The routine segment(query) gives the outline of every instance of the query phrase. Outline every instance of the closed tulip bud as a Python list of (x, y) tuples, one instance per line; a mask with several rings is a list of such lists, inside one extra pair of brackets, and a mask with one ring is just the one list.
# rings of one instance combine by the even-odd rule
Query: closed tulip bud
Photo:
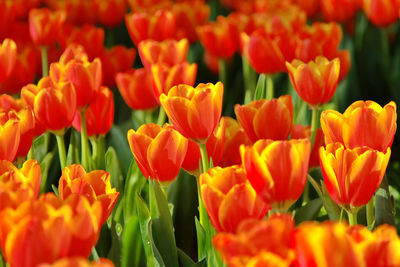
[(169, 126), (163, 128), (155, 124), (143, 124), (136, 132), (132, 129), (128, 131), (127, 138), (134, 157), (140, 169), (145, 177), (155, 179), (161, 182), (171, 182), (178, 176), (181, 166), (186, 154), (188, 143), (187, 139)]
[(1, 43), (0, 48), (0, 82), (2, 82), (9, 78), (13, 70), (16, 63), (17, 57), (17, 48), (16, 44), (13, 40), (9, 39), (6, 39)]
[(29, 15), (29, 29), (32, 40), (35, 44), (40, 45), (49, 45), (54, 44), (57, 39), (60, 30), (66, 18), (66, 12), (59, 10), (54, 12), (46, 8), (40, 9), (34, 9), (30, 10)]
[(321, 168), (324, 176), (324, 180), (329, 194), (336, 203), (343, 206), (346, 210), (351, 211), (356, 208), (367, 204), (379, 186), (384, 176), (391, 152), (389, 147), (386, 152), (382, 152), (365, 147), (359, 147), (352, 149), (345, 148), (341, 143), (331, 143), (325, 147), (321, 147), (319, 151)]
[(363, 9), (365, 13), (369, 19), (372, 23), (379, 27), (384, 27), (394, 23), (398, 20), (398, 16), (399, 12), (398, 11), (400, 7), (400, 2), (397, 0), (362, 0), (363, 4)]
[(97, 6), (97, 18), (100, 23), (105, 26), (109, 27), (113, 27), (117, 26), (123, 21), (125, 13), (126, 13), (127, 9), (127, 5), (125, 0), (112, 0), (104, 1), (100, 0), (96, 0), (94, 1)]
[(344, 22), (348, 21), (355, 17), (355, 14), (357, 10), (357, 7), (356, 0), (322, 0), (321, 3), (321, 7), (324, 17), (327, 21), (331, 21)]
[(317, 107), (330, 101), (336, 91), (340, 70), (340, 62), (337, 58), (332, 61), (330, 61), (324, 57), (317, 57), (314, 62), (313, 60), (306, 64), (299, 60), (293, 60), (291, 64), (286, 62), (287, 69), (293, 86), (299, 95), (301, 99), (310, 105)]
[(20, 121), (18, 117), (14, 111), (4, 112), (6, 111), (0, 111), (0, 160), (7, 160), (13, 162), (16, 156), (19, 147), (20, 141)]
[(253, 143), (260, 139), (264, 139), (283, 140), (287, 139), (292, 129), (293, 113), (293, 105), (291, 95), (285, 95), (278, 98), (270, 100), (260, 99), (262, 100), (256, 100), (247, 105), (243, 105), (235, 104), (235, 113), (240, 124), (250, 139)]
[(199, 177), (199, 182), (203, 201), (208, 214), (212, 223), (219, 232), (226, 232), (235, 233), (240, 223), (248, 218), (261, 219), (265, 216), (268, 211), (268, 207), (256, 193), (248, 181), (244, 170), (239, 166), (234, 166), (225, 168), (217, 167), (210, 169)]
[(300, 197), (303, 191), (307, 177), (310, 153), (311, 146), (309, 139), (295, 139), (288, 141), (259, 140), (251, 147), (241, 146), (242, 163), (246, 171), (248, 179), (258, 194), (274, 209), (278, 211), (287, 211), (292, 204)]
[(348, 107), (343, 114), (333, 110), (327, 110), (322, 112), (321, 117), (321, 127), (325, 136), (325, 140), (326, 144), (340, 142), (347, 148), (352, 149), (358, 147), (367, 146), (371, 148), (385, 153), (387, 148), (391, 146), (397, 128), (396, 119), (397, 121), (396, 105), (393, 101), (382, 107), (378, 104), (372, 101), (356, 101)]
[(206, 84), (200, 84), (194, 88), (188, 85), (181, 85), (175, 86), (169, 90), (168, 95), (162, 94), (160, 97), (160, 102), (173, 126), (183, 135), (186, 137), (202, 143), (205, 143), (214, 130), (218, 123), (221, 116), (223, 95), (223, 84), (219, 82), (214, 85), (210, 83)]

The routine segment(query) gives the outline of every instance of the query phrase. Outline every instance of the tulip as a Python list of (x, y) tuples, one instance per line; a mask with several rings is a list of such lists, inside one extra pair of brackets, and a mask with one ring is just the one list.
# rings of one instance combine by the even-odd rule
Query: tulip
[(350, 20), (355, 17), (355, 14), (357, 10), (357, 5), (355, 0), (322, 0), (321, 3), (321, 7), (324, 18), (328, 21), (330, 21), (345, 22)]
[(97, 18), (100, 23), (105, 26), (109, 27), (113, 27), (117, 26), (123, 21), (125, 13), (126, 13), (127, 9), (126, 1), (124, 0), (110, 0), (106, 1), (98, 0), (94, 0), (96, 6), (97, 4)]
[(235, 104), (235, 113), (240, 124), (252, 142), (255, 142), (260, 139), (264, 139), (283, 140), (287, 139), (292, 129), (293, 113), (293, 107), (291, 95), (285, 95), (276, 99), (268, 100), (260, 99), (262, 100), (256, 100), (247, 105), (243, 105)]
[(158, 99), (161, 94), (168, 94), (168, 91), (174, 86), (181, 85), (183, 84), (193, 86), (195, 82), (196, 78), (197, 70), (197, 63), (189, 64), (188, 62), (184, 62), (170, 67), (161, 63), (152, 65), (151, 67), (151, 71), (153, 79), (153, 87), (154, 93), (157, 99)]
[(348, 107), (343, 114), (333, 110), (327, 110), (322, 112), (321, 117), (321, 127), (324, 133), (326, 144), (338, 142), (342, 143), (347, 148), (352, 149), (358, 147), (366, 146), (385, 153), (387, 148), (391, 146), (396, 130), (396, 121), (397, 117), (396, 110), (396, 105), (393, 101), (382, 107), (378, 104), (372, 101), (356, 101)]
[(191, 138), (200, 143), (204, 143), (214, 130), (217, 125), (221, 115), (223, 94), (223, 84), (219, 82), (214, 85), (210, 83), (206, 84), (200, 84), (194, 88), (188, 85), (178, 85), (170, 89), (167, 95), (161, 93), (160, 102), (173, 126), (183, 135), (188, 138)]
[(326, 146), (326, 149), (322, 146), (319, 151), (321, 168), (323, 173), (324, 179), (328, 192), (334, 201), (349, 211), (353, 211), (356, 208), (367, 204), (379, 186), (384, 176), (391, 152), (389, 147), (385, 153), (365, 147), (359, 147), (352, 149), (346, 148), (340, 143), (331, 143)]
[(156, 41), (161, 41), (169, 38), (173, 38), (175, 35), (176, 24), (175, 23), (175, 15), (171, 11), (160, 9), (153, 14), (145, 13), (133, 13), (125, 15), (125, 22), (130, 36), (133, 42), (137, 46), (141, 41), (145, 40), (152, 39)]
[(51, 264), (41, 264), (37, 267), (115, 267), (115, 266), (111, 260), (103, 258), (90, 262), (86, 259), (81, 257), (75, 257), (71, 258), (66, 258), (58, 260), (55, 262)]
[(182, 39), (179, 41), (171, 39), (167, 39), (160, 42), (155, 41), (148, 39), (150, 40), (145, 40), (139, 43), (138, 47), (138, 51), (142, 62), (144, 66), (147, 70), (151, 70), (151, 65), (159, 63), (162, 63), (170, 67), (185, 62), (188, 53), (189, 43), (187, 39)]
[(17, 58), (17, 48), (16, 44), (13, 40), (9, 39), (6, 39), (1, 43), (0, 48), (0, 82), (2, 82), (9, 78), (14, 68)]
[(14, 161), (20, 142), (20, 121), (18, 117), (14, 111), (6, 112), (0, 110), (0, 160)]
[(35, 44), (40, 45), (50, 45), (55, 43), (57, 39), (59, 31), (63, 25), (66, 18), (66, 14), (65, 11), (60, 10), (52, 12), (51, 10), (46, 8), (40, 9), (34, 9), (30, 10), (29, 15), (29, 29), (32, 40)]
[(127, 138), (134, 157), (140, 169), (145, 177), (155, 179), (161, 182), (169, 182), (175, 179), (178, 175), (187, 150), (188, 142), (182, 135), (170, 127), (166, 127), (162, 128), (155, 124), (143, 124), (136, 132), (132, 129), (128, 131)]
[(317, 106), (317, 107), (330, 101), (336, 90), (340, 69), (340, 62), (337, 58), (332, 61), (330, 61), (324, 57), (317, 57), (314, 62), (313, 60), (306, 64), (299, 60), (293, 60), (291, 64), (286, 62), (287, 69), (293, 86), (302, 100), (313, 106)]
[(347, 227), (345, 224), (327, 222), (320, 225), (314, 222), (307, 222), (307, 223), (300, 225), (294, 233), (293, 238), (296, 255), (295, 266), (303, 267), (314, 266), (330, 266), (334, 267), (349, 266), (359, 267), (364, 266), (360, 253), (357, 250), (354, 244), (346, 233)]
[(242, 163), (246, 171), (248, 179), (258, 194), (274, 209), (278, 211), (286, 211), (301, 195), (303, 191), (307, 177), (310, 153), (311, 146), (309, 140), (305, 139), (295, 139), (288, 141), (259, 140), (250, 147), (241, 146), (240, 150), (242, 158)]
[[(87, 132), (88, 137), (94, 136), (105, 135), (109, 132), (113, 124), (114, 116), (114, 99), (112, 91), (107, 87), (102, 86), (94, 101), (90, 104), (85, 113)], [(74, 128), (81, 133), (81, 115), (78, 111), (74, 116), (73, 124)]]
[(25, 201), (37, 199), (40, 189), (41, 171), (39, 163), (35, 160), (29, 160), (25, 161), (21, 169), (16, 168), (9, 160), (0, 160), (0, 212), (6, 208), (11, 208), (15, 209)]
[[(265, 220), (248, 219), (240, 224), (235, 234), (231, 233), (219, 233), (213, 237), (213, 243), (214, 246), (228, 266), (252, 266), (248, 263), (258, 261), (263, 262), (263, 258), (269, 264), (263, 265), (268, 267), (277, 266), (289, 266), (294, 258), (294, 254), (291, 248), (291, 238), (294, 227), (294, 221), (291, 215), (287, 214), (274, 214)], [(279, 263), (281, 264), (275, 265), (272, 263)]]
[(132, 69), (126, 72), (122, 73), (118, 73), (115, 78), (120, 93), (126, 103), (131, 109), (136, 110), (145, 110), (154, 108), (158, 106), (158, 101), (154, 94), (152, 80), (152, 75), (144, 68), (139, 69)]
[(70, 195), (75, 193), (84, 195), (92, 205), (96, 201), (100, 202), (102, 207), (102, 216), (100, 222), (100, 226), (107, 220), (119, 196), (119, 192), (116, 191), (116, 188), (111, 188), (110, 175), (108, 172), (101, 170), (97, 170), (87, 173), (81, 165), (75, 164), (63, 169), (61, 177), (59, 181), (59, 194), (61, 199), (67, 199)]
[(203, 201), (208, 214), (212, 223), (219, 232), (226, 232), (235, 233), (240, 223), (248, 218), (261, 219), (265, 216), (268, 211), (268, 207), (256, 193), (248, 181), (244, 170), (239, 166), (234, 166), (225, 168), (217, 167), (210, 169), (199, 177), (199, 182)]
[(372, 23), (379, 27), (383, 27), (388, 26), (392, 24), (398, 20), (398, 16), (399, 12), (400, 4), (398, 0), (362, 0), (364, 12)]
[[(65, 10), (67, 14), (67, 21), (72, 24), (81, 25), (85, 24), (86, 25), (92, 24), (93, 25), (96, 21), (97, 9), (96, 2), (93, 0), (82, 1), (78, 0), (61, 1), (59, 0), (47, 0), (45, 4), (54, 10)], [(93, 12), (87, 12), (88, 10)]]

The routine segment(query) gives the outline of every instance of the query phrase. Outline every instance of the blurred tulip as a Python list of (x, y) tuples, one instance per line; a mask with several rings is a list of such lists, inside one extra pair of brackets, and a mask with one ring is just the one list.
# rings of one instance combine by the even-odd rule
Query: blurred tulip
[(239, 48), (239, 33), (236, 27), (229, 20), (222, 16), (218, 16), (217, 21), (205, 25), (198, 28), (198, 33), (200, 41), (204, 47), (206, 51), (220, 58), (227, 59), (231, 58), (234, 54)]
[(125, 22), (130, 36), (133, 42), (137, 46), (142, 40), (152, 39), (156, 41), (161, 41), (170, 38), (174, 38), (175, 36), (176, 25), (175, 24), (175, 16), (172, 12), (165, 10), (157, 10), (154, 14), (144, 13), (130, 13), (125, 16)]
[(249, 138), (253, 143), (260, 139), (264, 139), (283, 140), (287, 139), (292, 129), (293, 113), (293, 107), (291, 95), (285, 95), (278, 98), (270, 100), (260, 99), (261, 100), (256, 100), (247, 105), (243, 105), (235, 104), (235, 113), (240, 124), (243, 128)]
[(158, 106), (158, 102), (154, 94), (152, 80), (152, 76), (150, 72), (143, 68), (139, 69), (132, 69), (126, 72), (117, 74), (115, 79), (120, 93), (126, 103), (131, 109), (136, 110), (144, 110), (151, 109)]
[(322, 0), (321, 3), (321, 8), (324, 18), (328, 21), (346, 22), (354, 18), (357, 10), (356, 0)]
[(117, 45), (108, 50), (109, 49), (104, 49), (102, 54), (100, 55), (100, 59), (102, 63), (103, 84), (107, 86), (115, 86), (115, 75), (120, 72), (128, 71), (133, 65), (136, 57), (136, 51), (132, 48), (129, 49), (123, 46)]
[(151, 70), (153, 81), (153, 88), (157, 101), (161, 94), (167, 94), (172, 87), (185, 84), (186, 85), (193, 86), (195, 82), (196, 78), (197, 70), (197, 64), (195, 63), (189, 64), (188, 62), (184, 62), (170, 67), (161, 63), (155, 64), (151, 66)]
[(291, 62), (293, 63), (286, 62), (286, 66), (293, 86), (302, 100), (308, 103), (309, 105), (318, 107), (323, 104), (328, 103), (335, 93), (338, 81), (340, 69), (340, 62), (337, 58), (331, 61), (330, 61), (324, 57), (318, 57), (313, 61), (306, 63), (296, 59)]
[(119, 25), (123, 21), (125, 13), (126, 13), (127, 9), (127, 5), (126, 0), (106, 0), (108, 1), (100, 0), (94, 0), (95, 4), (97, 7), (97, 20), (103, 25), (107, 27), (114, 27)]
[[(88, 107), (85, 113), (87, 134), (89, 137), (102, 135), (106, 135), (110, 130), (113, 124), (114, 118), (114, 97), (112, 91), (107, 87), (102, 86), (96, 97), (92, 103)], [(73, 122), (73, 127), (79, 132), (81, 132), (81, 114), (78, 112), (76, 112)]]
[(155, 124), (143, 124), (136, 132), (132, 129), (128, 131), (127, 138), (134, 157), (140, 169), (145, 177), (155, 179), (161, 182), (171, 182), (178, 176), (180, 168), (185, 156), (187, 149), (187, 139), (185, 138), (171, 127), (166, 127), (162, 128)]
[(201, 143), (205, 143), (207, 139), (212, 133), (217, 125), (221, 116), (223, 93), (224, 90), (222, 82), (219, 82), (214, 85), (210, 83), (204, 84), (200, 84), (194, 88), (188, 85), (177, 85), (170, 89), (167, 95), (161, 93), (160, 102), (173, 126), (183, 135), (196, 141)]
[(320, 9), (321, 1), (319, 0), (295, 0), (295, 1), (299, 7), (307, 13), (307, 17), (315, 17)]
[[(86, 62), (89, 60), (85, 49), (82, 45), (74, 43), (72, 43), (67, 46), (63, 52), (59, 59), (59, 63), (64, 66), (67, 65), (68, 62), (72, 60), (76, 60), (80, 62)], [(54, 80), (58, 80), (58, 75), (56, 79)]]
[(390, 147), (385, 153), (365, 147), (359, 147), (352, 149), (345, 148), (341, 143), (331, 143), (326, 146), (326, 149), (322, 146), (319, 151), (321, 168), (323, 173), (324, 179), (328, 192), (334, 201), (345, 208), (346, 210), (351, 211), (356, 208), (367, 204), (379, 186), (384, 176), (391, 153)]
[(0, 160), (7, 160), (13, 162), (16, 156), (19, 147), (20, 141), (20, 120), (14, 111), (4, 112), (6, 111), (0, 111)]
[(30, 35), (33, 42), (37, 45), (50, 45), (56, 42), (59, 32), (63, 25), (66, 17), (66, 13), (60, 10), (54, 12), (47, 8), (40, 9), (33, 9), (29, 11), (29, 25)]
[(311, 147), (309, 139), (294, 139), (289, 141), (258, 140), (253, 146), (241, 146), (240, 150), (242, 158), (242, 163), (245, 169), (249, 180), (255, 190), (274, 210), (286, 212), (292, 204), (300, 197), (303, 191), (307, 177)]
[(296, 231), (294, 232), (293, 239), (296, 255), (295, 266), (303, 267), (316, 266), (326, 266), (335, 267), (350, 266), (359, 267), (364, 266), (359, 252), (356, 248), (354, 244), (346, 233), (347, 227), (345, 224), (330, 222), (326, 222), (320, 225), (315, 222), (307, 222), (307, 223), (300, 225)]
[[(67, 18), (66, 17), (67, 22), (78, 25), (87, 24), (95, 24), (97, 17), (97, 6), (95, 0), (87, 0), (83, 1), (79, 0), (46, 0), (46, 5), (50, 7), (53, 10), (63, 10), (66, 12)], [(92, 12), (88, 12), (89, 9)]]
[[(324, 145), (325, 145), (323, 132), (321, 128), (317, 128), (316, 135), (314, 143), (311, 151), (309, 164), (309, 168), (315, 168), (320, 166), (319, 161), (319, 148)], [(311, 133), (311, 126), (298, 125), (294, 125), (291, 134), (291, 139), (303, 139), (305, 138), (310, 139)]]
[(215, 167), (202, 174), (199, 178), (202, 198), (206, 209), (212, 223), (219, 232), (226, 232), (235, 233), (240, 223), (248, 218), (261, 219), (268, 213), (268, 207), (261, 198), (257, 196), (247, 179), (245, 171), (239, 166), (232, 166), (225, 168)]
[(14, 1), (0, 1), (0, 14), (2, 14), (2, 16), (0, 16), (0, 35), (5, 31), (7, 30), (10, 25), (15, 19), (17, 12), (17, 6), (16, 6)]
[(16, 168), (13, 163), (7, 160), (0, 160), (0, 212), (6, 208), (10, 208), (15, 209), (25, 201), (38, 199), (37, 198), (39, 194), (41, 177), (41, 171), (39, 163), (35, 160), (29, 160), (25, 161), (21, 169)]
[(75, 193), (84, 195), (88, 200), (90, 204), (92, 204), (97, 201), (101, 203), (102, 209), (102, 214), (100, 224), (101, 225), (106, 221), (115, 205), (119, 195), (116, 189), (111, 187), (110, 179), (110, 175), (108, 172), (101, 170), (97, 170), (87, 173), (81, 165), (75, 164), (63, 169), (61, 178), (60, 178), (58, 187), (60, 199), (67, 199), (70, 195)]
[(151, 65), (159, 63), (163, 63), (169, 67), (185, 62), (187, 57), (189, 47), (189, 43), (187, 39), (182, 39), (179, 41), (172, 39), (167, 39), (160, 42), (155, 41), (148, 39), (150, 40), (145, 40), (139, 43), (138, 50), (142, 63), (147, 70), (151, 70)]
[[(213, 238), (213, 245), (220, 254), (222, 258), (227, 265), (232, 267), (251, 266), (250, 263), (264, 260), (268, 263), (265, 265), (253, 265), (256, 266), (263, 266), (270, 267), (277, 266), (281, 267), (286, 266), (290, 266), (295, 256), (291, 248), (292, 233), (294, 229), (294, 221), (291, 215), (287, 214), (274, 214), (265, 220), (248, 219), (240, 224), (235, 234), (229, 233), (218, 233)], [(280, 263), (275, 266), (274, 263)]]
[(66, 258), (58, 260), (52, 264), (41, 264), (37, 267), (115, 267), (115, 266), (111, 260), (103, 258), (90, 262), (86, 259), (81, 257), (74, 257), (72, 258)]
[(14, 68), (17, 58), (17, 46), (15, 42), (10, 39), (6, 39), (1, 43), (0, 48), (0, 82), (2, 82), (9, 78)]
[(387, 148), (391, 146), (397, 127), (396, 121), (397, 117), (396, 110), (396, 105), (393, 101), (382, 107), (378, 104), (372, 101), (356, 101), (348, 107), (343, 114), (333, 110), (327, 110), (322, 112), (321, 117), (321, 126), (325, 136), (325, 140), (326, 144), (338, 142), (342, 143), (347, 148), (352, 149), (358, 147), (366, 146), (385, 153)]
[(388, 26), (392, 24), (398, 20), (398, 17), (400, 5), (400, 1), (396, 0), (362, 0), (363, 4), (363, 9), (365, 13), (371, 22), (375, 25), (379, 27), (383, 27)]

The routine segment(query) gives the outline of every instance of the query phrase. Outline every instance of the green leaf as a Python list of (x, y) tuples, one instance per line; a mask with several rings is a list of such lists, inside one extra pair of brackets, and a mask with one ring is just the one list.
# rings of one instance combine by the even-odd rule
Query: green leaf
[(395, 222), (394, 217), (394, 200), (389, 191), (389, 188), (387, 179), (386, 175), (385, 175), (375, 195), (375, 226), (380, 226), (378, 225), (385, 224), (394, 225)]
[(178, 248), (177, 251), (178, 251), (179, 265), (181, 267), (190, 267), (194, 265), (195, 263), (185, 252)]
[(47, 154), (51, 135), (50, 134), (49, 132), (46, 132), (35, 139), (32, 144), (34, 152), (34, 157), (38, 162), (42, 162), (44, 158)]
[(152, 231), (154, 242), (156, 246), (162, 257), (164, 263), (169, 267), (178, 267), (178, 258), (173, 226), (172, 219), (169, 209), (167, 200), (162, 190), (159, 185), (158, 181), (152, 180), (149, 182), (150, 204), (150, 211), (152, 222)]
[(201, 225), (197, 217), (195, 217), (195, 221), (196, 229), (198, 244), (198, 250), (199, 260), (202, 260), (206, 258), (206, 233), (204, 229)]
[(70, 143), (68, 147), (68, 151), (67, 155), (66, 166), (68, 166), (72, 164), (76, 164), (80, 163), (80, 154), (79, 156), (80, 150), (79, 151), (80, 143), (80, 135), (78, 131), (72, 130), (70, 137)]
[(265, 75), (264, 74), (260, 74), (259, 77), (256, 87), (255, 93), (254, 100), (264, 99), (266, 98), (266, 94), (267, 80)]
[(319, 198), (310, 201), (304, 206), (300, 207), (296, 212), (295, 216), (295, 220), (296, 224), (298, 224), (305, 221), (309, 221), (314, 220), (317, 216), (322, 206), (322, 200)]
[(134, 200), (137, 193), (140, 193), (143, 187), (147, 180), (143, 175), (140, 170), (134, 159), (132, 159), (126, 178), (125, 182), (123, 198), (124, 204), (124, 214), (125, 220), (128, 220), (130, 216), (134, 215), (134, 204), (133, 200)]
[(115, 150), (112, 146), (110, 146), (107, 151), (105, 155), (105, 170), (110, 173), (111, 179), (111, 184), (112, 186), (117, 188), (117, 191), (123, 194), (124, 186), (124, 178), (122, 174), (119, 161), (118, 156)]
[(139, 221), (139, 217), (133, 215), (125, 224), (125, 226), (122, 237), (122, 267), (139, 266), (142, 249), (141, 239), (141, 235)]
[(44, 193), (47, 187), (47, 180), (50, 168), (52, 164), (52, 163), (55, 153), (54, 149), (53, 151), (46, 154), (43, 159), (40, 163), (41, 171), (41, 181), (40, 192), (43, 193)]
[(108, 146), (112, 146), (118, 148), (116, 151), (118, 155), (119, 160), (120, 158), (121, 169), (124, 174), (127, 173), (132, 156), (126, 135), (127, 133), (126, 131), (122, 131), (121, 128), (118, 127), (114, 125), (111, 129), (108, 136), (107, 142)]

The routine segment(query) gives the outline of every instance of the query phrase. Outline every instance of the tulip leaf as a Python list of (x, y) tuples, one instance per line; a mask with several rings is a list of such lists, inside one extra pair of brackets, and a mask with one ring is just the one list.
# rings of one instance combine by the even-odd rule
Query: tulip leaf
[(298, 224), (305, 221), (309, 221), (314, 220), (317, 216), (322, 206), (322, 200), (319, 198), (310, 201), (305, 205), (299, 208), (296, 212), (295, 216), (295, 220), (296, 224)]
[(34, 160), (35, 158), (38, 162), (42, 162), (44, 158), (47, 154), (49, 145), (50, 139), (51, 136), (49, 132), (46, 132), (38, 137), (34, 140), (32, 145), (34, 153)]
[(264, 74), (260, 74), (257, 83), (255, 92), (254, 99), (255, 100), (265, 99), (266, 98), (267, 86), (267, 80), (265, 75)]
[(52, 151), (46, 154), (42, 161), (40, 162), (41, 174), (41, 181), (40, 192), (42, 193), (46, 192), (47, 184), (47, 180), (50, 168), (52, 164), (53, 159), (55, 154), (55, 150)]
[(80, 145), (80, 135), (77, 131), (73, 130), (71, 132), (70, 139), (70, 143), (68, 147), (68, 150), (66, 162), (66, 166), (73, 165), (71, 164), (76, 164), (80, 163), (80, 157), (79, 153), (80, 153), (79, 149)]
[(124, 267), (136, 266), (140, 266), (140, 262), (142, 249), (141, 239), (141, 235), (139, 223), (139, 217), (133, 216), (125, 223), (125, 227), (122, 236), (122, 262), (121, 266)]
[(134, 210), (134, 204), (133, 200), (134, 200), (137, 193), (140, 193), (146, 181), (145, 177), (144, 177), (134, 159), (132, 159), (131, 162), (126, 178), (124, 188), (124, 216), (126, 221), (131, 215), (132, 217)]
[(198, 244), (198, 256), (199, 260), (202, 260), (206, 258), (206, 233), (204, 229), (201, 225), (199, 220), (195, 216), (195, 221)]
[(152, 237), (152, 224), (151, 219), (150, 212), (147, 205), (138, 193), (135, 199), (137, 213), (139, 221), (139, 225), (141, 234), (141, 239), (143, 243), (144, 250), (148, 267), (156, 267), (165, 266), (160, 255), (155, 246)]
[(117, 153), (116, 153), (115, 149), (111, 146), (110, 146), (107, 151), (105, 155), (105, 170), (110, 173), (111, 179), (111, 186), (116, 187), (117, 191), (123, 194), (123, 190), (124, 190), (123, 186), (123, 182), (124, 178), (121, 171), (120, 164)]
[(154, 242), (157, 249), (159, 251), (166, 266), (178, 267), (178, 260), (176, 244), (172, 219), (169, 208), (167, 200), (164, 193), (160, 187), (159, 183), (155, 180), (151, 180), (149, 183), (150, 212), (152, 221), (152, 230)]
[(177, 250), (178, 252), (179, 266), (182, 267), (190, 267), (194, 265), (195, 263), (184, 251), (178, 248)]
[(375, 201), (375, 226), (380, 226), (378, 225), (385, 224), (394, 225), (395, 221), (394, 220), (394, 211), (393, 198), (390, 193), (387, 179), (386, 175), (385, 175), (381, 183), (381, 184), (376, 192)]
[(108, 146), (112, 146), (118, 148), (116, 151), (121, 162), (120, 162), (122, 173), (127, 173), (132, 155), (126, 136), (126, 131), (124, 132), (119, 128), (117, 126), (113, 126), (110, 131), (108, 137), (107, 142)]

